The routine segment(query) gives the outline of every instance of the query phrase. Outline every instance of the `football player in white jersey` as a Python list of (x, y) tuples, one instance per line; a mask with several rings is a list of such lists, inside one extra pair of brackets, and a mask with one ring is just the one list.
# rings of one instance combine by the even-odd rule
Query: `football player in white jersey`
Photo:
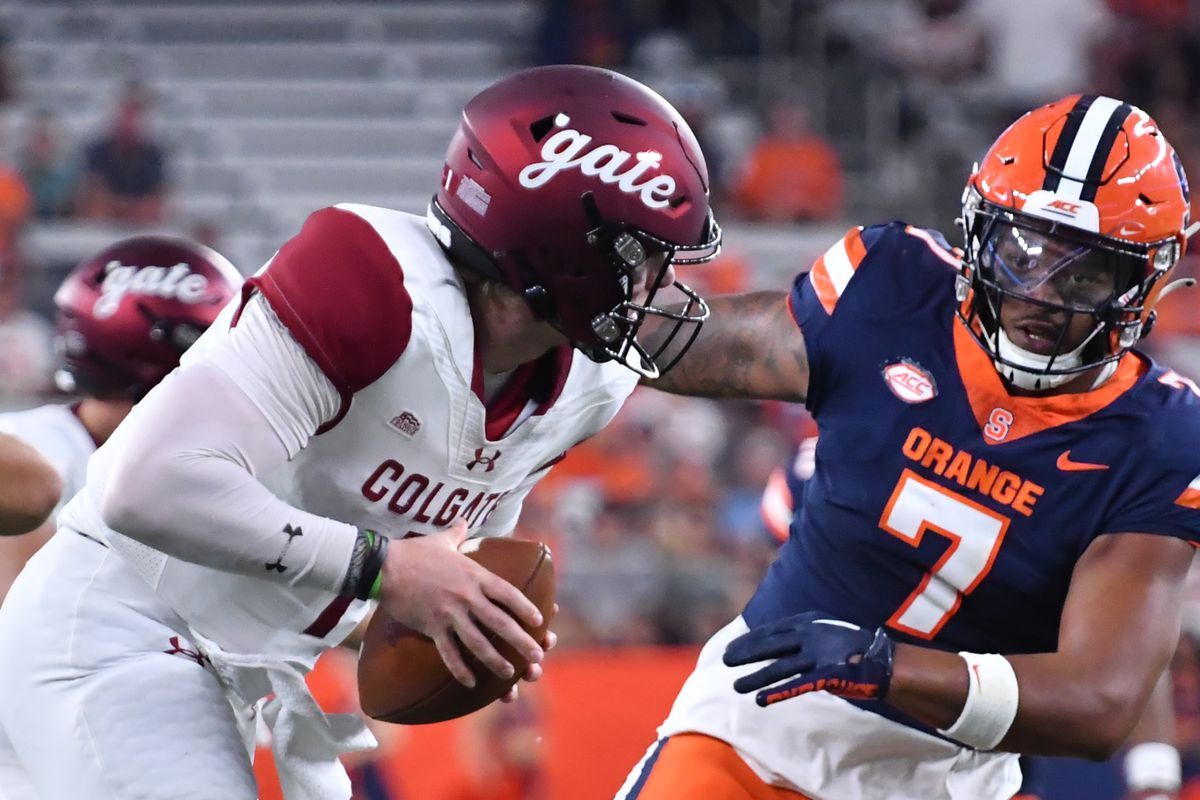
[[(255, 713), (267, 720), (285, 795), (291, 798), (348, 798), (349, 785), (336, 754), (372, 745), (358, 719), (324, 716), (303, 687), (303, 675), (322, 651), (341, 642), (377, 601), (392, 617), (434, 639), (448, 668), (467, 686), (475, 682), (464, 653), (503, 677), (514, 671), (488, 639), (494, 633), (534, 663), (524, 678), (538, 678), (543, 650), (514, 620), (537, 623), (541, 614), (517, 589), (457, 552), (464, 537), (510, 534), (526, 493), (561, 455), (610, 421), (640, 377), (662, 373), (690, 342), (708, 313), (704, 302), (674, 278), (674, 266), (715, 257), (721, 234), (710, 213), (705, 161), (687, 124), (665, 100), (639, 83), (603, 69), (558, 66), (524, 71), (493, 84), (468, 103), (449, 148), (442, 178), (426, 218), (349, 203), (315, 212), (182, 359), (182, 366), (147, 395), (90, 461), (86, 485), (60, 515), (60, 529), (17, 579), (0, 614), (0, 725), (43, 798), (252, 798), (257, 795), (245, 744)], [(673, 350), (649, 352), (636, 338), (646, 316), (666, 316), (675, 330)], [(653, 305), (675, 294), (683, 310), (666, 314)]]
[[(57, 511), (84, 483), (87, 460), (131, 410), (134, 403), (178, 365), (180, 355), (209, 326), (240, 285), (243, 277), (225, 258), (208, 247), (180, 238), (161, 235), (139, 235), (116, 242), (78, 264), (55, 294), (57, 339), (62, 364), (55, 377), (59, 389), (80, 399), (72, 404), (57, 403), (0, 415), (0, 431), (34, 448), (51, 466), (61, 490), (51, 511)], [(41, 547), (54, 530), (50, 510), (14, 533), (29, 533), (18, 538), (0, 540), (0, 601), (28, 558)], [(6, 485), (11, 475), (30, 482), (37, 477), (38, 464), (5, 468)], [(30, 499), (15, 496), (10, 500), (0, 496), (0, 513), (12, 514), (16, 504)]]
[(17, 437), (0, 433), (0, 472), (5, 478), (0, 484), (0, 536), (12, 536), (24, 533), (40, 526), (54, 510), (62, 493), (63, 481), (53, 466), (33, 448)]

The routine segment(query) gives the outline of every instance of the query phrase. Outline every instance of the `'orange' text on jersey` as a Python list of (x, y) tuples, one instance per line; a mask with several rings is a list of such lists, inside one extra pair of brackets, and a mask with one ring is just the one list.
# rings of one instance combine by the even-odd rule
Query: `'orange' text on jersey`
[(913, 427), (903, 445), (902, 452), (906, 457), (926, 468), (931, 468), (935, 474), (956, 481), (959, 485), (989, 497), (996, 502), (1009, 507), (1025, 516), (1030, 516), (1037, 501), (1045, 493), (1043, 487), (1014, 473), (989, 464), (985, 460), (957, 448), (920, 427)]

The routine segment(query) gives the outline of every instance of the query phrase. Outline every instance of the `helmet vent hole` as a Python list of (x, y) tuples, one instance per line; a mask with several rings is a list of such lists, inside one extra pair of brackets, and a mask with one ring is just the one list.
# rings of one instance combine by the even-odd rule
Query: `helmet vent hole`
[(677, 209), (689, 202), (687, 195), (679, 195), (668, 201), (668, 205), (673, 209)]
[(1143, 193), (1138, 194), (1138, 200), (1143, 204), (1147, 206), (1153, 206), (1156, 202), (1147, 196)]
[(613, 111), (612, 114), (613, 118), (622, 123), (641, 126), (647, 126), (648, 122), (640, 118), (617, 111)]
[(1000, 161), (1003, 166), (1008, 166), (1014, 164), (1016, 159), (1015, 156), (1000, 156)]
[(530, 125), (530, 131), (534, 141), (540, 143), (554, 126), (555, 117), (552, 115), (543, 118), (534, 122)]
[(467, 153), (468, 157), (474, 165), (478, 168), (482, 170), (484, 169), (484, 165), (482, 163), (474, 153), (472, 149), (468, 148)]

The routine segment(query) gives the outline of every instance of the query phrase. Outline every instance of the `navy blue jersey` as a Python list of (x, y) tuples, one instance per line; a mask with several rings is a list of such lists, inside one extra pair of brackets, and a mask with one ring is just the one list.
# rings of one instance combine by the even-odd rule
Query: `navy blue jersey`
[(807, 483), (787, 542), (743, 614), (751, 626), (808, 610), (819, 610), (867, 627), (886, 625), (895, 638), (950, 651), (1029, 653), (1055, 651), (1061, 614), (1075, 563), (1095, 538), (1106, 533), (1148, 533), (1200, 541), (1200, 389), (1138, 353), (1127, 353), (1110, 379), (1091, 392), (1037, 397), (1010, 397), (988, 358), (956, 315), (954, 257), (935, 234), (894, 223), (851, 232), (796, 282), (789, 300), (793, 315), (803, 331), (811, 369), (808, 406), (819, 426), (815, 476)]

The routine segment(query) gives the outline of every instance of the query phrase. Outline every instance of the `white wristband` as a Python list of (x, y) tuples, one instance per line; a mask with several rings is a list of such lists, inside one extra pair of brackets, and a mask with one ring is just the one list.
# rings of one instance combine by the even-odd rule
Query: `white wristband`
[(1019, 689), (1015, 673), (1008, 659), (1001, 655), (960, 652), (959, 656), (966, 662), (969, 685), (967, 698), (960, 716), (948, 729), (938, 729), (943, 735), (979, 750), (992, 750), (1003, 739), (1014, 721), (1018, 709)]
[(1159, 790), (1174, 792), (1181, 786), (1181, 765), (1179, 751), (1170, 744), (1158, 742), (1146, 742), (1131, 747), (1126, 754), (1124, 760), (1124, 771), (1127, 788), (1132, 791)]

